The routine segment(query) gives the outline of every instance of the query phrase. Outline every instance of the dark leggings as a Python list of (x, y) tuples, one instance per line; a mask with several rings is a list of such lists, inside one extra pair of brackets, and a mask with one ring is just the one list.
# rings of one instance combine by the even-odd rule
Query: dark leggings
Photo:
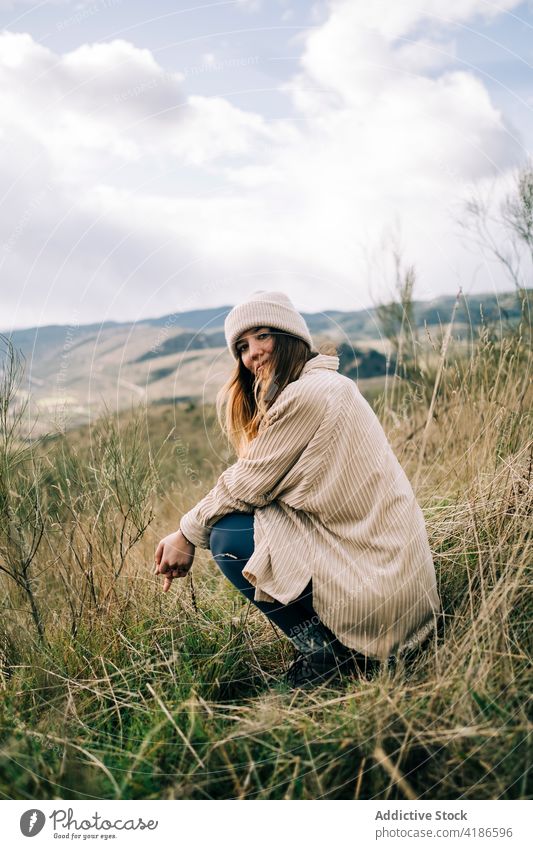
[[(225, 516), (212, 526), (210, 538), (210, 546), (213, 557), (223, 573), (236, 588), (257, 607), (289, 637), (306, 624), (318, 624), (320, 620), (312, 604), (312, 580), (308, 584), (296, 599), (285, 605), (277, 601), (273, 602), (254, 601), (255, 587), (241, 574), (254, 549), (254, 515), (235, 512)], [(333, 633), (327, 629), (332, 645), (340, 645)]]

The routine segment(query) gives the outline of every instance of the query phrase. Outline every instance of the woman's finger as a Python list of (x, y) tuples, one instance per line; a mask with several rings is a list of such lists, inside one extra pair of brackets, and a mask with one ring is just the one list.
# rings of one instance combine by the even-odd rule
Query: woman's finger
[(157, 574), (161, 573), (164, 569), (164, 565), (162, 561), (162, 553), (159, 554), (159, 557), (157, 557), (157, 551), (156, 554), (155, 561), (155, 565), (154, 570), (156, 575)]
[(166, 574), (172, 571), (173, 568), (165, 557), (156, 567), (155, 572), (157, 574)]

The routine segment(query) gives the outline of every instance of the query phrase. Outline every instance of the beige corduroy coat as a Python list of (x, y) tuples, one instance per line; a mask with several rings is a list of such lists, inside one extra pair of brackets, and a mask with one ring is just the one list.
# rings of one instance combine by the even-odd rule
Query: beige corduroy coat
[(211, 526), (229, 512), (254, 513), (254, 551), (242, 573), (255, 587), (255, 600), (288, 603), (300, 594), (312, 577), (313, 605), (320, 618), (342, 643), (370, 657), (385, 658), (420, 643), (434, 628), (440, 608), (435, 572), (423, 515), (408, 481), (375, 414), (352, 380), (338, 373), (339, 357), (319, 354), (306, 363), (299, 378), (282, 390), (245, 455), (222, 473), (213, 489), (181, 519), (180, 527), (185, 537), (195, 545), (208, 549)]

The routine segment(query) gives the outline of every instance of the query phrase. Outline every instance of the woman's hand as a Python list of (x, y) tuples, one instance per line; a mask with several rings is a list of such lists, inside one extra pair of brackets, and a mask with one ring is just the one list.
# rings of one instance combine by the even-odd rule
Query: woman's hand
[(185, 577), (189, 571), (193, 563), (195, 552), (195, 546), (186, 539), (180, 529), (178, 531), (168, 535), (159, 542), (155, 554), (155, 574), (164, 574), (163, 592), (167, 592), (170, 588), (173, 579), (177, 577)]

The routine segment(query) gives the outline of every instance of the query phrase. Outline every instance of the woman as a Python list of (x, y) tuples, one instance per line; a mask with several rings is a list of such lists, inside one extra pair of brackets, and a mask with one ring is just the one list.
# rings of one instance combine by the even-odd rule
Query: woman
[(338, 373), (339, 357), (315, 352), (308, 327), (287, 296), (280, 292), (258, 292), (231, 310), (225, 321), (226, 342), (237, 363), (234, 372), (217, 397), (218, 417), (239, 459), (221, 474), (214, 488), (180, 520), (180, 529), (161, 540), (155, 553), (156, 573), (164, 576), (163, 590), (168, 591), (174, 578), (186, 575), (193, 563), (195, 547), (209, 548), (225, 576), (287, 635), (300, 653), (285, 677), (292, 687), (312, 686), (332, 680), (344, 670), (379, 663), (423, 642), (434, 628), (440, 608), (434, 568), (423, 516), (406, 476), (394, 454), (377, 417), (352, 380)]

